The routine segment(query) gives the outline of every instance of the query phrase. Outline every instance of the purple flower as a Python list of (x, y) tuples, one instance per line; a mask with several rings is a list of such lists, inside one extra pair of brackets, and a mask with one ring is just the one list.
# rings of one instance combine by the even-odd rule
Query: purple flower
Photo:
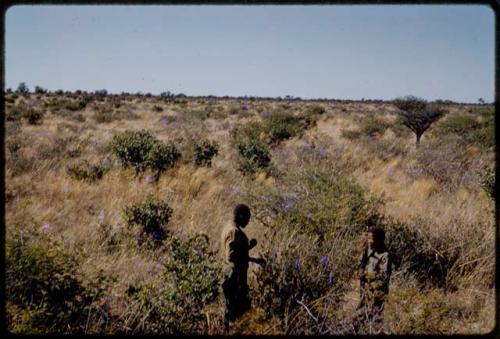
[(293, 268), (297, 270), (301, 269), (300, 268), (300, 261), (301, 260), (297, 259), (293, 262)]
[(51, 228), (51, 224), (49, 223), (47, 223), (42, 226), (42, 230), (45, 232), (48, 232)]
[(233, 192), (233, 193), (237, 194), (241, 192), (241, 188), (238, 186), (234, 186), (232, 190)]
[(313, 220), (313, 216), (314, 217), (312, 213), (308, 213), (307, 217), (309, 221), (310, 220)]
[(153, 183), (154, 181), (154, 180), (153, 176), (150, 175), (149, 174), (146, 178), (147, 183)]
[(70, 191), (69, 187), (67, 186), (69, 185), (64, 185), (63, 190), (64, 193), (69, 193)]
[(242, 107), (242, 108), (244, 111), (248, 111), (249, 109), (248, 105), (246, 104), (245, 103)]
[(285, 265), (284, 263), (282, 271), (285, 272), (287, 272), (288, 271), (288, 267), (286, 263)]
[(332, 284), (333, 280), (333, 272), (330, 272), (329, 274), (328, 283), (331, 284)]
[(108, 158), (104, 158), (102, 162), (104, 166), (108, 167), (110, 164), (110, 162)]
[(387, 174), (389, 176), (393, 176), (394, 172), (394, 170), (391, 166), (389, 169), (388, 167)]
[(323, 148), (322, 147), (319, 151), (320, 158), (326, 158), (327, 154), (326, 150)]
[(328, 262), (328, 257), (326, 256), (321, 256), (320, 258), (320, 262), (322, 265), (326, 265)]
[(270, 117), (272, 114), (272, 112), (268, 111), (266, 111), (262, 113), (262, 116), (266, 118)]
[(283, 203), (282, 206), (284, 210), (288, 212), (293, 206), (293, 202), (290, 200), (292, 199), (286, 198)]
[(162, 121), (164, 125), (167, 125), (171, 123), (169, 122), (171, 122), (169, 118), (163, 118)]
[(311, 148), (311, 144), (307, 142), (304, 143), (304, 148), (305, 150), (309, 150)]
[(137, 234), (136, 236), (136, 240), (139, 242), (142, 242), (142, 238), (143, 239), (141, 234)]
[(153, 231), (153, 238), (156, 240), (161, 240), (161, 233), (159, 231), (155, 231), (154, 233)]

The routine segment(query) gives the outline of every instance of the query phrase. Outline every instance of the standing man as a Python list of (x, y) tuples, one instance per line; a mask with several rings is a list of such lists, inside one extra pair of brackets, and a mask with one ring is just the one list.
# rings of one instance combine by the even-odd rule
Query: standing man
[(379, 228), (370, 228), (366, 233), (366, 245), (361, 257), (359, 269), (360, 287), (360, 302), (357, 309), (356, 319), (354, 321), (356, 333), (359, 331), (360, 326), (370, 326), (369, 333), (377, 334), (382, 330), (384, 302), (389, 291), (389, 282), (392, 271), (392, 256), (388, 251), (385, 245), (385, 233), (383, 229)]
[(233, 219), (225, 228), (222, 233), (222, 248), (224, 259), (223, 269), (224, 279), (222, 287), (225, 300), (224, 327), (227, 332), (229, 328), (229, 322), (235, 320), (250, 309), (251, 305), (248, 292), (249, 288), (247, 282), (247, 272), (250, 260), (251, 261), (261, 265), (265, 264), (264, 259), (251, 258), (249, 255), (249, 250), (256, 246), (257, 242), (254, 238), (249, 241), (242, 229), (247, 225), (251, 216), (249, 206), (240, 204), (235, 207), (233, 214)]

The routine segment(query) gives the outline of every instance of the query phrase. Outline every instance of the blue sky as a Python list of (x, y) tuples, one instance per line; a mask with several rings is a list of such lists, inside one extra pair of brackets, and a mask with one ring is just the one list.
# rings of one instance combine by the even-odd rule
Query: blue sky
[(23, 80), (32, 89), (37, 85), (53, 90), (94, 90), (104, 88), (113, 93), (124, 91), (158, 94), (163, 91), (193, 95), (215, 95), (298, 96), (304, 98), (373, 99), (392, 99), (399, 96), (414, 95), (433, 100), (438, 98), (464, 102), (476, 102), (480, 96), (488, 102), (494, 101), (494, 13), (490, 7), (474, 5), (339, 6), (335, 5), (253, 6), (74, 6), (39, 6), (13, 6), (6, 12), (5, 85), (14, 89)]

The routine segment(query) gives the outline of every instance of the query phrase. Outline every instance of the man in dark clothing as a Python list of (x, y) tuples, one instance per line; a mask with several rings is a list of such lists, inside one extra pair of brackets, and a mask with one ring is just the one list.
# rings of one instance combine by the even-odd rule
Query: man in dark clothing
[(223, 292), (225, 300), (224, 325), (226, 332), (229, 327), (229, 322), (235, 320), (250, 309), (251, 305), (249, 297), (249, 288), (247, 282), (247, 272), (250, 261), (263, 265), (266, 262), (262, 259), (252, 258), (249, 255), (249, 251), (256, 246), (257, 242), (254, 238), (249, 241), (242, 229), (248, 224), (251, 215), (250, 210), (247, 205), (241, 204), (235, 207), (233, 215), (233, 219), (225, 228), (222, 233), (222, 250), (224, 258), (223, 270), (224, 278), (222, 285)]

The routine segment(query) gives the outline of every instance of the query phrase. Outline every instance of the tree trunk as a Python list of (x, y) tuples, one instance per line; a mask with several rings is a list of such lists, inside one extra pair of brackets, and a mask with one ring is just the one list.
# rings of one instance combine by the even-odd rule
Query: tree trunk
[(420, 144), (420, 139), (422, 135), (423, 134), (416, 134), (416, 147), (418, 148)]

